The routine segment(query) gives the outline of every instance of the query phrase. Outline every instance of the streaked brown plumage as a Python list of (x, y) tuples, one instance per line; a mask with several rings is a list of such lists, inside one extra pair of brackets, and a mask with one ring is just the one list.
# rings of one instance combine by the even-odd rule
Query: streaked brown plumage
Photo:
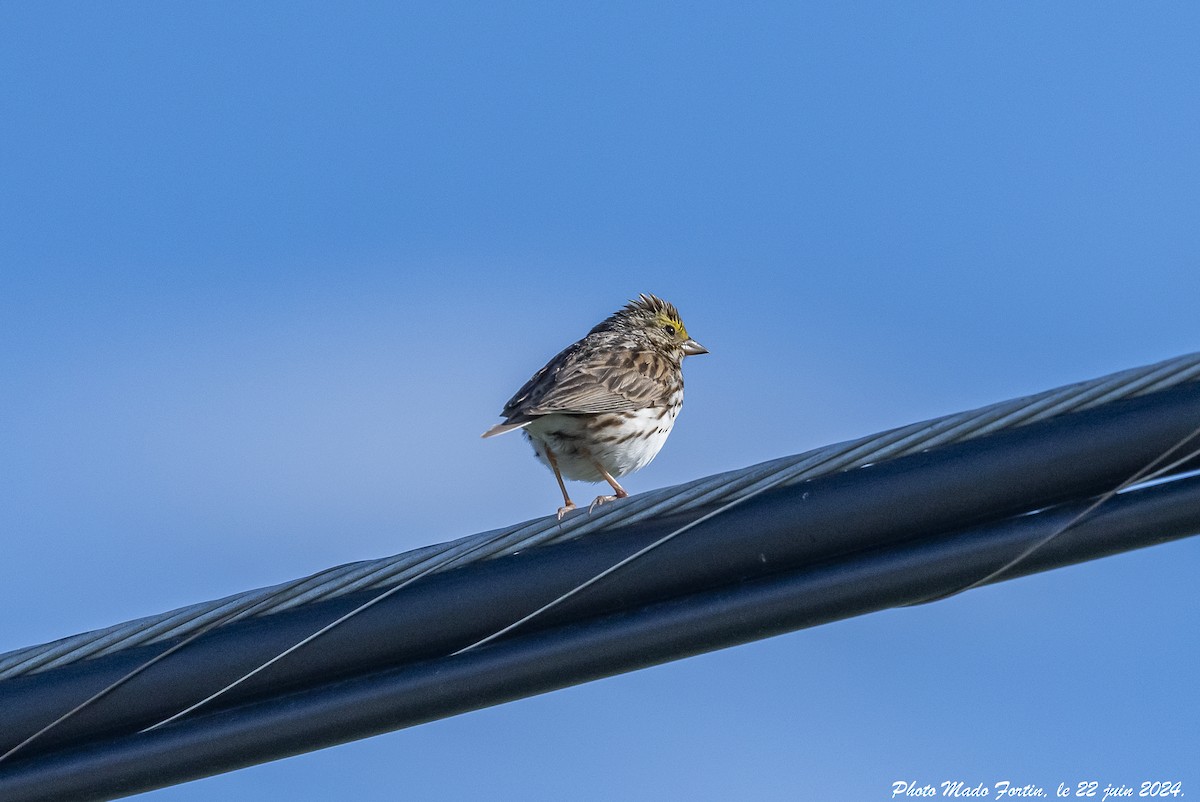
[(483, 434), (484, 438), (521, 428), (533, 446), (536, 457), (553, 470), (565, 500), (559, 518), (575, 507), (566, 490), (562, 477), (589, 482), (608, 481), (616, 495), (599, 495), (592, 506), (629, 495), (614, 478), (645, 467), (660, 450), (682, 405), (683, 387), (681, 364), (684, 357), (708, 352), (689, 336), (674, 305), (644, 293), (592, 329), (590, 333), (555, 356), (513, 396), (501, 411), (505, 420)]

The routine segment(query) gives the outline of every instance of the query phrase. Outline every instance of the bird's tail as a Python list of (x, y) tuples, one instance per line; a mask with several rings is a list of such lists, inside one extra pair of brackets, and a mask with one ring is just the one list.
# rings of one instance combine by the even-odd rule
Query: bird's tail
[(533, 420), (527, 420), (518, 422), (507, 422), (498, 424), (492, 427), (481, 435), (482, 439), (505, 433), (511, 431), (524, 428), (530, 424)]

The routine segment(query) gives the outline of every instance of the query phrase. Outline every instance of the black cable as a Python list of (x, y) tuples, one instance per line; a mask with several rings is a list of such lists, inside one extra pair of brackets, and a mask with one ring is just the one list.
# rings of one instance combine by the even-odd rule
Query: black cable
[[(560, 636), (609, 616), (619, 616), (741, 587), (884, 547), (935, 538), (966, 527), (1105, 492), (1176, 444), (1200, 420), (1200, 385), (1191, 384), (955, 445), (769, 492), (698, 526), (539, 618), (516, 634), (452, 660), (446, 656), (514, 621), (687, 522), (688, 517), (657, 520), (428, 577), (381, 603), (215, 701), (210, 713), (194, 721), (215, 721), (247, 704), (263, 710), (293, 691), (309, 696), (361, 678), (433, 664), (444, 665), (546, 632)], [(132, 733), (178, 711), (379, 593), (371, 591), (231, 625), (205, 635), (35, 741), (0, 767), (0, 784), (64, 750), (126, 742)], [(18, 743), (117, 678), (172, 646), (168, 642), (0, 682), (0, 749)], [(1073, 529), (1019, 566), (1036, 565)], [(190, 718), (146, 736), (190, 726)]]
[[(0, 801), (23, 802), (70, 799), (79, 802), (123, 796), (295, 754), (703, 652), (895, 606), (949, 590), (1002, 564), (1079, 513), (1082, 503), (945, 535), (871, 550), (682, 597), (503, 640), (459, 656), (421, 661), (245, 706), (181, 721), (153, 732), (115, 737), (82, 747), (18, 761), (0, 774)], [(1193, 477), (1125, 493), (994, 581), (1002, 580), (1200, 533), (1200, 478)]]
[[(537, 626), (547, 626), (778, 571), (863, 548), (920, 537), (1107, 491), (1176, 443), (1200, 418), (1200, 384), (1189, 385), (873, 466), (772, 491), (699, 526), (539, 620)], [(684, 519), (657, 520), (428, 577), (363, 613), (214, 701), (215, 710), (385, 667), (448, 654), (505, 627), (688, 521)], [(23, 748), (12, 760), (111, 734), (126, 733), (152, 725), (212, 693), (375, 596), (376, 590), (229, 625), (206, 635)], [(172, 645), (168, 642), (0, 682), (0, 750), (9, 748)]]

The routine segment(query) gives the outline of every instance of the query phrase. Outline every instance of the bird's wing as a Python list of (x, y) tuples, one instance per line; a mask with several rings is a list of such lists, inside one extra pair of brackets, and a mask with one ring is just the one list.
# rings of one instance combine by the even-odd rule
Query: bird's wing
[(650, 406), (669, 395), (671, 388), (671, 370), (667, 360), (652, 351), (621, 349), (581, 359), (572, 354), (554, 371), (554, 361), (530, 382), (535, 385), (524, 399), (518, 392), (519, 408), (513, 410), (517, 418), (555, 413), (581, 414), (635, 410)]

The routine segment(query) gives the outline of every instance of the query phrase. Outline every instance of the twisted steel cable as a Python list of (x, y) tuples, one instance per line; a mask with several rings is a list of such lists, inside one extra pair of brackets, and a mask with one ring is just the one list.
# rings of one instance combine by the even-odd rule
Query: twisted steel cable
[(346, 564), (275, 586), (248, 591), (0, 655), (0, 680), (31, 674), (135, 647), (198, 634), (205, 629), (367, 589), (392, 587), (449, 568), (660, 516), (733, 501), (775, 487), (788, 485), (1055, 417), (1170, 388), (1200, 378), (1200, 352), (980, 408), (902, 427), (670, 487), (642, 493), (616, 504), (599, 507), (593, 515), (569, 517), (560, 524), (553, 515), (384, 558)]

